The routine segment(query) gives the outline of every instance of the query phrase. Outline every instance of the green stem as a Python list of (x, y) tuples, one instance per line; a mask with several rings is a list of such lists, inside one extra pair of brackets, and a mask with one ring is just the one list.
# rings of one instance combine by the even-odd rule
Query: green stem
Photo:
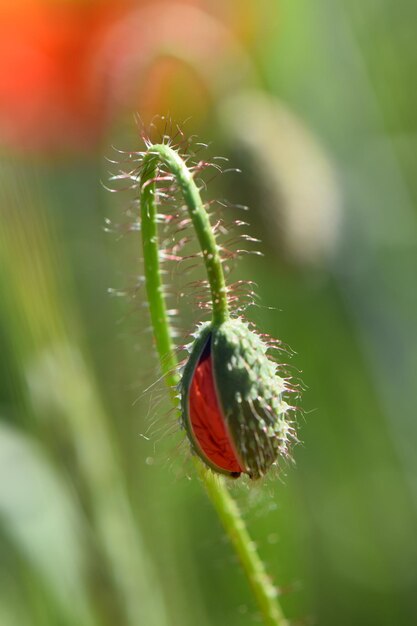
[[(204, 207), (197, 187), (190, 171), (178, 153), (167, 145), (157, 144), (150, 147), (143, 160), (140, 182), (141, 225), (147, 296), (157, 352), (161, 363), (161, 368), (168, 384), (172, 389), (172, 400), (178, 407), (178, 401), (174, 393), (179, 381), (177, 370), (177, 363), (169, 320), (167, 313), (160, 267), (157, 226), (156, 189), (159, 162), (173, 175), (182, 194), (201, 247), (209, 281), (213, 306), (213, 323), (220, 324), (229, 318), (226, 288), (219, 251), (207, 212)], [(277, 592), (267, 574), (234, 500), (227, 489), (224, 479), (205, 467), (199, 459), (195, 458), (196, 468), (201, 479), (243, 567), (264, 620), (266, 626), (288, 626), (277, 598)]]
[(288, 626), (288, 622), (285, 617), (278, 601), (278, 593), (266, 571), (264, 564), (257, 551), (255, 543), (251, 539), (237, 505), (227, 489), (224, 478), (215, 474), (204, 466), (202, 462), (196, 458), (197, 471), (204, 483), (207, 492), (217, 512), (225, 530), (230, 539), (242, 565), (255, 597), (264, 620), (266, 626)]

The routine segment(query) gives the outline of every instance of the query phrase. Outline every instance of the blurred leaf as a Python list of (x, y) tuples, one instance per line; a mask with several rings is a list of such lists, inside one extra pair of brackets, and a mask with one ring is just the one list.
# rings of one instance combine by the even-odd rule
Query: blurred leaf
[(48, 462), (38, 445), (23, 434), (0, 422), (0, 520), (5, 529), (17, 546), (44, 579), (50, 590), (56, 595), (64, 613), (72, 618), (73, 623), (82, 624), (92, 624), (87, 605), (84, 582), (84, 563), (82, 542), (83, 530), (82, 524), (73, 495)]
[[(266, 235), (274, 246), (276, 251), (301, 264), (319, 264), (331, 257), (337, 248), (341, 217), (341, 199), (333, 165), (324, 148), (306, 125), (282, 102), (260, 91), (242, 91), (218, 103), (220, 117), (235, 153), (245, 152), (245, 177), (250, 176), (254, 184), (257, 201), (253, 209), (260, 212), (264, 218)], [(276, 246), (277, 240), (282, 245)]]

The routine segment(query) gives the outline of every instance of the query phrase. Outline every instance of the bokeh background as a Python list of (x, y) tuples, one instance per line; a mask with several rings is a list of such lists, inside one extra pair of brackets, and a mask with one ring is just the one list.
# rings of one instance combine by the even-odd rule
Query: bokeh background
[[(105, 160), (123, 158), (111, 148), (139, 150), (141, 143), (135, 112), (148, 124), (156, 114), (170, 114), (190, 134), (210, 143), (207, 159), (222, 154), (244, 173), (216, 177), (208, 186), (206, 196), (250, 205), (250, 235), (261, 238), (264, 257), (244, 256), (232, 278), (257, 281), (261, 305), (246, 312), (266, 332), (279, 337), (297, 351), (290, 363), (306, 387), (299, 416), (299, 444), (293, 451), (295, 463), (282, 466), (279, 476), (253, 486), (244, 483), (232, 487), (258, 548), (278, 588), (286, 613), (295, 624), (409, 626), (417, 623), (417, 297), (417, 176), (416, 3), (409, 0), (225, 0), (221, 1), (3, 0), (0, 6), (0, 320), (0, 624), (7, 626), (171, 626), (252, 625), (260, 620), (234, 556), (175, 431), (161, 384), (142, 394), (159, 376), (140, 284), (140, 246), (128, 193), (110, 194), (103, 186), (118, 167)], [(190, 331), (199, 313), (183, 305), (180, 326)], [(174, 299), (185, 276), (173, 269)]]

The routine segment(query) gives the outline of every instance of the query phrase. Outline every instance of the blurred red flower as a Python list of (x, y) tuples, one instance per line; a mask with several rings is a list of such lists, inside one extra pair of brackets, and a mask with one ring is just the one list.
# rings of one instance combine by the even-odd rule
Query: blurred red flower
[(2, 60), (2, 70), (0, 74), (0, 141), (25, 149), (58, 149), (63, 146), (77, 148), (89, 146), (95, 141), (109, 116), (107, 102), (102, 93), (102, 89), (92, 75), (95, 51), (100, 47), (100, 42), (112, 24), (133, 4), (128, 0), (114, 2), (110, 0), (80, 1), (48, 1), (22, 0), (15, 2), (4, 0), (0, 5), (0, 56)]
[[(24, 150), (51, 151), (87, 149), (94, 146), (116, 111), (139, 96), (141, 113), (146, 118), (171, 109), (174, 100), (174, 112), (189, 114), (203, 111), (207, 98), (204, 88), (217, 82), (220, 92), (246, 67), (235, 48), (230, 28), (241, 33), (246, 27), (241, 15), (248, 17), (246, 0), (230, 15), (230, 6), (235, 6), (235, 1), (231, 2), (228, 11), (221, 5), (215, 9), (216, 17), (200, 9), (214, 10), (208, 0), (184, 0), (180, 2), (141, 0), (0, 0), (0, 56), (3, 62), (0, 77), (0, 143)], [(187, 73), (184, 79), (179, 58), (196, 73), (189, 90)]]

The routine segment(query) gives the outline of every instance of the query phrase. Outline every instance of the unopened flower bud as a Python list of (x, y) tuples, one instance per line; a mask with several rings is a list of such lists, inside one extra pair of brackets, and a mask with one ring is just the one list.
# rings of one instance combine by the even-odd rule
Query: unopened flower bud
[(207, 324), (201, 326), (192, 345), (189, 358), (185, 366), (180, 384), (182, 417), (182, 422), (187, 432), (193, 451), (214, 471), (234, 477), (244, 473), (255, 479), (264, 475), (279, 456), (287, 454), (288, 442), (293, 430), (287, 418), (288, 406), (282, 397), (287, 388), (286, 381), (277, 374), (277, 365), (267, 354), (269, 346), (240, 319), (230, 319), (219, 325)]

